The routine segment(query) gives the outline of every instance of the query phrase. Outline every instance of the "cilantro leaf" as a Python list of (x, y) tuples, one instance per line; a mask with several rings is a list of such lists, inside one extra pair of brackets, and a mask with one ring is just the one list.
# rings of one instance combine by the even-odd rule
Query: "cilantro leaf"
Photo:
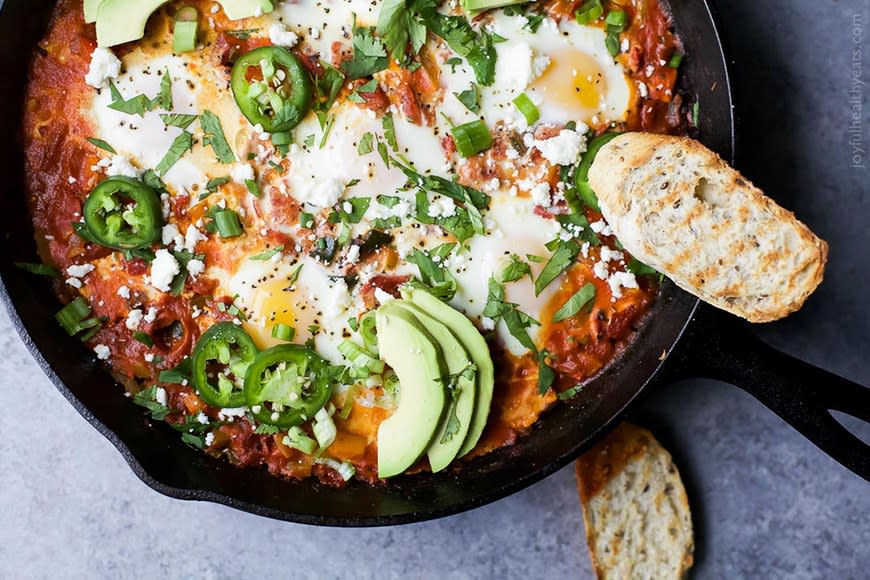
[(156, 174), (160, 177), (164, 176), (179, 159), (188, 151), (192, 149), (193, 143), (193, 135), (187, 131), (183, 131), (173, 142), (167, 152), (155, 168)]
[(535, 281), (535, 294), (538, 295), (554, 280), (566, 269), (572, 264), (575, 258), (580, 253), (580, 247), (576, 242), (572, 241), (564, 242), (560, 240), (554, 252)]
[(471, 112), (477, 114), (480, 110), (480, 91), (478, 85), (474, 83), (472, 83), (470, 88), (459, 93), (455, 93), (455, 95), (460, 102)]
[(112, 146), (105, 141), (95, 138), (87, 138), (86, 140), (93, 145), (108, 152), (112, 154), (116, 154), (117, 152)]
[(204, 132), (203, 144), (207, 146), (211, 146), (215, 153), (219, 162), (226, 164), (233, 163), (236, 159), (225, 137), (220, 119), (212, 111), (204, 110), (200, 117), (200, 124)]
[(353, 58), (340, 66), (349, 79), (353, 80), (370, 76), (387, 68), (389, 64), (386, 49), (383, 42), (373, 35), (374, 28), (368, 27), (358, 27), (353, 28), (352, 42), (354, 50)]
[(161, 114), (160, 117), (166, 126), (173, 126), (185, 129), (193, 123), (197, 119), (197, 115), (183, 114)]
[(133, 395), (132, 399), (134, 403), (143, 407), (148, 411), (152, 419), (157, 420), (163, 420), (170, 413), (170, 409), (164, 404), (157, 400), (158, 386), (153, 386), (148, 388), (144, 389)]
[(385, 46), (393, 60), (404, 66), (409, 63), (408, 51), (409, 43), (413, 54), (417, 54), (425, 41), (426, 35), (426, 26), (415, 9), (416, 2), (406, 2), (406, 0), (385, 0), (379, 14), (376, 32), (383, 40)]
[(593, 301), (596, 295), (596, 288), (594, 284), (590, 282), (584, 285), (565, 302), (553, 316), (553, 322), (558, 322), (572, 317), (579, 313), (586, 305)]
[(549, 354), (546, 350), (543, 350), (538, 353), (538, 378), (537, 385), (539, 394), (544, 395), (551, 387), (555, 379), (556, 374), (554, 370), (546, 363), (546, 359)]
[(530, 266), (515, 254), (510, 254), (510, 263), (506, 266), (501, 275), (501, 282), (513, 282), (521, 279), (527, 275), (531, 276), (531, 270)]

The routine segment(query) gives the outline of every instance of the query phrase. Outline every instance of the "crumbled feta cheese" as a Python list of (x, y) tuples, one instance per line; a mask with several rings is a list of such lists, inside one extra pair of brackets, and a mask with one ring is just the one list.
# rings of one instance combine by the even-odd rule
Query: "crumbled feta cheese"
[(535, 205), (545, 207), (549, 207), (551, 203), (550, 192), (550, 187), (547, 182), (537, 184), (530, 190), (530, 194)]
[(117, 154), (110, 157), (101, 159), (96, 166), (105, 168), (105, 174), (110, 177), (115, 176), (122, 176), (134, 178), (138, 178), (141, 174), (140, 170), (131, 164), (131, 162), (125, 157)]
[(96, 354), (98, 359), (102, 360), (106, 360), (110, 357), (111, 353), (109, 347), (103, 344), (99, 344), (94, 347), (94, 351)]
[(375, 288), (374, 295), (378, 302), (382, 305), (387, 303), (395, 299), (395, 297), (380, 288)]
[(360, 249), (359, 245), (351, 245), (346, 254), (345, 259), (346, 263), (355, 263), (359, 260)]
[(158, 313), (158, 308), (151, 306), (153, 307), (149, 307), (148, 311), (145, 315), (143, 320), (147, 323), (151, 323), (155, 321)]
[(255, 175), (253, 167), (248, 163), (238, 163), (231, 168), (230, 175), (234, 182), (244, 185), (246, 181), (255, 179)]
[(187, 270), (190, 275), (194, 278), (201, 274), (205, 270), (205, 266), (203, 261), (198, 259), (191, 259), (187, 265)]
[(427, 212), (429, 217), (437, 218), (440, 217), (451, 217), (456, 215), (456, 208), (453, 198), (440, 196), (431, 201)]
[(173, 244), (178, 245), (182, 245), (183, 239), (176, 224), (166, 224), (162, 229), (162, 245), (169, 246)]
[(164, 406), (167, 404), (167, 393), (165, 389), (161, 387), (158, 387), (155, 392), (155, 401)]
[(593, 274), (598, 278), (605, 281), (608, 277), (609, 270), (606, 262), (602, 261), (597, 261), (593, 267)]
[(209, 419), (207, 415), (203, 412), (201, 411), (196, 415), (195, 420), (201, 424), (207, 424), (209, 423)]
[(210, 446), (214, 443), (215, 436), (213, 432), (210, 432), (206, 434), (204, 441), (206, 446)]
[(571, 165), (575, 163), (586, 149), (586, 138), (582, 133), (586, 132), (587, 128), (579, 125), (577, 131), (566, 129), (562, 130), (558, 135), (544, 140), (534, 140), (533, 144), (550, 163), (554, 165)]
[(113, 79), (118, 77), (121, 71), (122, 63), (109, 48), (98, 47), (93, 51), (88, 72), (85, 77), (86, 84), (98, 89), (107, 87), (109, 79)]
[(605, 236), (609, 236), (613, 234), (612, 230), (608, 224), (602, 220), (600, 220), (590, 224), (590, 228), (596, 233), (599, 233)]
[(614, 272), (608, 279), (608, 284), (610, 287), (613, 299), (619, 298), (623, 296), (622, 289), (625, 288), (638, 288), (638, 284), (635, 275), (629, 272)]
[(491, 318), (485, 316), (481, 318), (481, 325), (484, 330), (489, 331), (494, 330), (496, 325), (495, 326), (495, 321)]
[(302, 187), (298, 187), (294, 189), (293, 194), (296, 199), (303, 203), (308, 203), (321, 208), (334, 206), (338, 201), (346, 188), (346, 182), (339, 178), (320, 174), (321, 175), (312, 175), (311, 179), (307, 180)]
[(551, 61), (549, 57), (545, 55), (541, 55), (535, 57), (532, 61), (532, 73), (533, 79), (541, 76), (546, 70), (549, 66)]
[(129, 288), (127, 286), (123, 285), (124, 286), (119, 287), (117, 291), (117, 295), (123, 298), (128, 299), (131, 297), (131, 293)]
[(94, 265), (90, 264), (83, 264), (79, 265), (75, 265), (67, 267), (67, 272), (68, 276), (75, 278), (82, 278), (95, 269)]
[(68, 278), (67, 278), (65, 282), (69, 285), (75, 288), (79, 289), (82, 287), (82, 283), (80, 279), (72, 277)]
[(144, 356), (144, 360), (149, 363), (153, 362), (156, 356), (152, 353), (145, 353)]
[(180, 273), (180, 266), (174, 256), (168, 251), (164, 249), (158, 249), (155, 254), (155, 258), (152, 263), (151, 268), (151, 285), (157, 289), (164, 292), (169, 292), (173, 278)]
[(143, 319), (143, 313), (141, 309), (132, 309), (129, 313), (125, 322), (125, 326), (130, 330), (137, 330)]
[(649, 96), (649, 91), (647, 86), (645, 83), (638, 81), (637, 84), (638, 90), (641, 97), (645, 99)]
[(236, 408), (222, 408), (219, 412), (219, 418), (224, 419), (236, 417), (241, 417), (245, 416), (246, 412), (246, 407), (238, 407)]
[(280, 23), (275, 23), (268, 29), (269, 37), (272, 43), (276, 45), (291, 48), (297, 44), (298, 40), (298, 36), (295, 32), (288, 30)]
[(183, 246), (185, 250), (191, 253), (195, 253), (195, 249), (197, 244), (202, 241), (205, 241), (209, 238), (195, 227), (196, 226), (190, 225), (185, 233)]
[(612, 250), (606, 245), (601, 245), (600, 256), (601, 260), (605, 262), (616, 261), (622, 260), (624, 258), (624, 254), (620, 251)]
[(77, 179), (75, 177), (71, 176), (68, 177), (68, 182), (69, 184), (73, 184), (77, 183)]

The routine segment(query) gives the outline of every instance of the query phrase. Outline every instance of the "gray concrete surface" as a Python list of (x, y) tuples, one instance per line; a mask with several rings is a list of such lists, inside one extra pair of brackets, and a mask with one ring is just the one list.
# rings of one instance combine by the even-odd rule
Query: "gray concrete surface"
[[(501, 578), (587, 578), (591, 573), (582, 539), (582, 526), (572, 473), (568, 469), (521, 493), (481, 509), (436, 522), (379, 530), (332, 530), (277, 523), (209, 504), (184, 503), (157, 495), (135, 478), (109, 443), (88, 426), (49, 384), (18, 340), (3, 313), (0, 326), (0, 579), (37, 578)], [(765, 339), (788, 352), (870, 386), (870, 290), (870, 171), (853, 166), (849, 132), (854, 48), (864, 49), (856, 68), (866, 81), (870, 62), (870, 8), (865, 0), (727, 0), (717, 1), (731, 48), (743, 121), (740, 169), (794, 210), (832, 244), (827, 281), (803, 311), (788, 320), (759, 330)], [(867, 578), (870, 562), (870, 486), (837, 465), (747, 395), (729, 385), (687, 380), (652, 393), (634, 414), (651, 426), (675, 455), (690, 491), (698, 537), (696, 578)], [(863, 86), (857, 101), (864, 106), (859, 135), (863, 149), (870, 148), (867, 116), (870, 88)]]

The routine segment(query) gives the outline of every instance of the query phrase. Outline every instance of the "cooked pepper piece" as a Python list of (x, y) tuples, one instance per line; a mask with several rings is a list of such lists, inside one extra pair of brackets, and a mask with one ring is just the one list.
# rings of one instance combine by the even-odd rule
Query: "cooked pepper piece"
[(261, 353), (248, 369), (245, 381), (245, 392), (246, 402), (258, 422), (286, 429), (300, 424), (311, 418), (328, 402), (331, 395), (330, 379), (327, 371), (329, 365), (312, 350), (303, 346), (290, 344), (275, 346)]
[(233, 67), (231, 85), (235, 99), (241, 111), (252, 124), (262, 126), (267, 133), (280, 133), (289, 131), (303, 119), (311, 106), (312, 94), (312, 79), (297, 57), (284, 48), (276, 46), (265, 46), (251, 51), (238, 59)]
[(257, 356), (259, 351), (251, 338), (244, 330), (230, 322), (222, 322), (214, 325), (205, 332), (199, 340), (192, 354), (192, 373), (193, 384), (202, 400), (212, 406), (226, 408), (242, 407), (245, 403), (245, 395), (242, 389), (246, 372)]
[(104, 180), (90, 193), (84, 204), (83, 211), (85, 224), (94, 241), (104, 246), (121, 250), (130, 250), (147, 248), (160, 239), (163, 222), (159, 197), (152, 188), (137, 180), (128, 177), (116, 176)]

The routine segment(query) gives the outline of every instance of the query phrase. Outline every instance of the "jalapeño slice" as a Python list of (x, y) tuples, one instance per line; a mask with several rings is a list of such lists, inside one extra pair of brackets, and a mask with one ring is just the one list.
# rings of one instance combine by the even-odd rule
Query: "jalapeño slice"
[(267, 133), (278, 133), (290, 131), (303, 119), (311, 105), (312, 95), (312, 79), (297, 57), (284, 48), (276, 46), (266, 46), (251, 51), (237, 60), (232, 71), (231, 87), (236, 101), (241, 111), (250, 122), (255, 125), (260, 124)]
[(601, 148), (616, 137), (622, 134), (617, 132), (603, 134), (593, 139), (589, 144), (575, 173), (575, 185), (577, 194), (585, 204), (596, 211), (600, 211), (597, 196), (589, 184), (588, 177), (589, 171), (597, 153)]
[(197, 343), (192, 355), (192, 381), (200, 398), (211, 406), (233, 408), (245, 405), (245, 396), (243, 391), (244, 379), (247, 370), (257, 356), (258, 350), (252, 339), (244, 330), (230, 322), (222, 322), (214, 325), (205, 332)]
[(104, 246), (121, 250), (130, 250), (147, 248), (160, 239), (162, 224), (161, 204), (158, 196), (152, 188), (137, 180), (128, 177), (116, 176), (104, 180), (90, 193), (84, 204), (83, 213), (86, 226), (94, 241)]
[(328, 370), (329, 365), (312, 350), (303, 346), (290, 344), (276, 346), (260, 353), (248, 369), (245, 381), (245, 398), (258, 422), (286, 429), (300, 424), (313, 417), (330, 399), (331, 387)]

